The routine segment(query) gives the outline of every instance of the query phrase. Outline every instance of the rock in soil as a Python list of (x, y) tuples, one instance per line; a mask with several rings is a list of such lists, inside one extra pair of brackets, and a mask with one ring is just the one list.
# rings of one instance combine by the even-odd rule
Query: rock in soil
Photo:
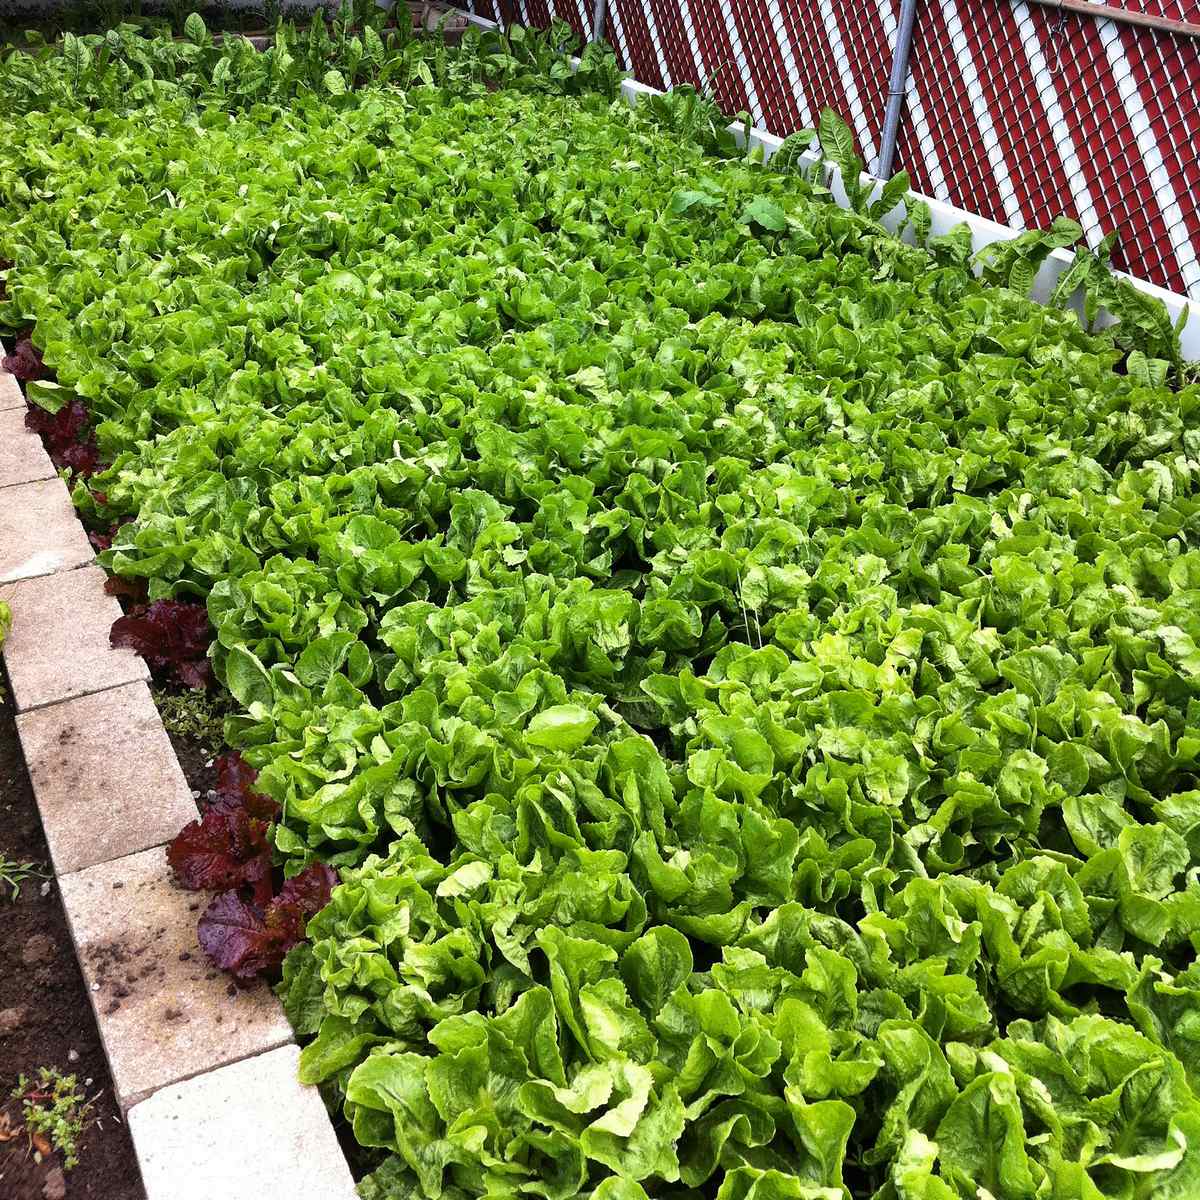
[(6, 1036), (19, 1030), (25, 1022), (26, 1016), (24, 1009), (17, 1007), (11, 1007), (0, 1010), (0, 1036)]
[(67, 1190), (65, 1177), (62, 1168), (55, 1167), (48, 1172), (42, 1190), (43, 1200), (65, 1200)]
[(29, 937), (22, 951), (22, 962), (27, 966), (31, 967), (50, 962), (55, 958), (56, 950), (54, 939), (45, 934), (37, 933)]

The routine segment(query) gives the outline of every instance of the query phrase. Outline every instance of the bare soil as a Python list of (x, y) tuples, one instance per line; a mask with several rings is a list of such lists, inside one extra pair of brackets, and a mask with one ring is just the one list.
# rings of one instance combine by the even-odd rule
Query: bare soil
[[(49, 862), (48, 852), (17, 736), (10, 690), (0, 674), (0, 859), (37, 865), (46, 877), (25, 880), (16, 899), (0, 883), (0, 1197), (10, 1200), (146, 1200), (128, 1131), (120, 1116), (94, 1018)], [(74, 1170), (63, 1172), (59, 1153), (39, 1153), (23, 1128), (20, 1104), (10, 1096), (19, 1075), (34, 1076), (40, 1067), (53, 1067), (75, 1076), (93, 1102)]]
[(169, 729), (167, 733), (186, 780), (195, 798), (203, 808), (209, 793), (217, 785), (217, 774), (214, 764), (215, 757), (224, 747), (213, 748), (192, 736)]

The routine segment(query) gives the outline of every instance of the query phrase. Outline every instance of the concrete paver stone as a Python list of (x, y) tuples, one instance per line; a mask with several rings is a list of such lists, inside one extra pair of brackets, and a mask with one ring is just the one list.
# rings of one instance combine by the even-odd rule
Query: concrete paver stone
[(121, 1105), (127, 1108), (157, 1089), (289, 1042), (292, 1031), (280, 1004), (264, 981), (242, 989), (209, 963), (197, 944), (196, 923), (209, 895), (182, 890), (173, 884), (163, 848), (158, 847), (60, 877), (60, 890)]
[(146, 684), (135, 683), (20, 714), (17, 727), (56, 872), (61, 875), (165, 843), (199, 813)]
[(61, 479), (52, 478), (15, 485), (0, 490), (0, 584), (72, 569), (90, 562), (94, 556), (92, 548), (74, 510), (67, 487)]
[(88, 538), (71, 503), (71, 494), (61, 479), (43, 479), (25, 484), (18, 484), (0, 491), (0, 584), (70, 570), (94, 559)]
[(13, 627), (3, 649), (17, 709), (21, 711), (132, 682), (150, 679), (144, 660), (130, 649), (113, 649), (108, 642), (112, 623), (122, 615), (117, 599), (104, 593), (105, 574), (99, 567), (86, 568), (0, 585), (0, 599), (8, 601), (13, 613)]
[[(19, 409), (23, 413), (26, 407), (24, 396), (14, 376), (0, 368), (0, 411)], [(0, 343), (0, 355), (6, 353), (2, 343)]]
[[(38, 436), (25, 427), (25, 413), (23, 408), (4, 410), (0, 407), (0, 488), (35, 481), (55, 478), (57, 473)], [(0, 497), (1, 504), (8, 497)]]
[(356, 1200), (355, 1186), (317, 1089), (300, 1084), (296, 1077), (299, 1049), (286, 1046), (165, 1089), (132, 1108), (127, 1115), (149, 1200), (262, 1200), (266, 1197), (294, 1197), (300, 1200)]

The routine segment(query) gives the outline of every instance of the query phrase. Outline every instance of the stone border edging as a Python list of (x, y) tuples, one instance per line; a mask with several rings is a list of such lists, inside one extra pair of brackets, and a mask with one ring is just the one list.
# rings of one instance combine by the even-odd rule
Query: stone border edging
[(149, 1200), (260, 1200), (267, 1194), (319, 1200), (355, 1200), (357, 1191), (317, 1089), (298, 1082), (298, 1051), (282, 1007), (264, 982), (242, 990), (209, 964), (197, 945), (195, 927), (203, 897), (174, 886), (162, 847), (198, 811), (148, 688), (149, 670), (137, 653), (109, 646), (110, 626), (120, 614), (62, 481), (38, 439), (24, 428), (25, 399), (12, 376), (0, 370), (0, 596), (13, 610), (13, 628), (3, 647), (21, 742), (65, 910), (121, 1109), (126, 1115)]

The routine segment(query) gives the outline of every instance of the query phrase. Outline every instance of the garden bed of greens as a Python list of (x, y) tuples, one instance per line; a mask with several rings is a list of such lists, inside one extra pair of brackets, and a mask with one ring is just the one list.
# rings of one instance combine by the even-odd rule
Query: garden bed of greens
[[(1023, 295), (1040, 260), (1077, 234), (1069, 223), (989, 251), (976, 278), (966, 234), (930, 239), (920, 204), (910, 204), (911, 247), (878, 223), (905, 195), (902, 177), (857, 213), (834, 207), (816, 175), (738, 155), (713, 108), (686, 90), (631, 108), (619, 102), (612, 58), (592, 47), (574, 72), (551, 36), (467, 33), (460, 48), (395, 32), (280, 28), (271, 50), (213, 41), (195, 19), (182, 45), (121, 30), (1, 64), (0, 256), (9, 261), (0, 324), (23, 338), (10, 361), (128, 609), (113, 637), (142, 651), (161, 680), (229, 693), (228, 756), (206, 812), (169, 849), (180, 884), (214, 892), (198, 931), (208, 954), (240, 978), (283, 967), (279, 994), (305, 1047), (301, 1062), (369, 1153), (364, 1197), (722, 1200), (1180, 1200), (1200, 1194), (1200, 789), (1199, 397), (1168, 321), (1083, 251), (1072, 281), (1122, 319), (1101, 335)], [(825, 150), (857, 178), (841, 124), (825, 118)]]

